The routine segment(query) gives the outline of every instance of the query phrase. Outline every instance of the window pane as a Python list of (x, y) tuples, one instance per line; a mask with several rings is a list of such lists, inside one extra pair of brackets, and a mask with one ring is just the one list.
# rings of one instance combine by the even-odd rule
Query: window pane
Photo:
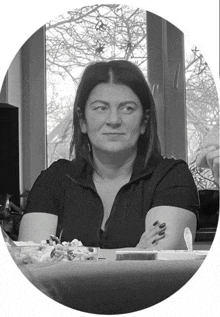
[[(102, 4), (84, 7), (70, 11), (48, 22), (46, 26), (47, 97), (47, 140), (48, 166), (54, 161), (60, 158), (69, 158), (69, 146), (72, 133), (72, 120), (73, 104), (76, 90), (84, 67), (93, 61), (115, 59), (126, 59), (137, 63), (147, 78), (147, 56), (146, 11), (121, 5), (106, 5)], [(189, 45), (186, 41), (185, 50), (186, 100), (187, 116), (188, 161), (198, 188), (216, 188), (210, 170), (199, 170), (195, 165), (195, 154), (205, 136), (218, 121), (219, 116), (218, 107), (218, 99), (214, 81), (208, 66), (202, 55), (196, 46)], [(164, 63), (161, 59), (161, 68)]]
[(197, 168), (195, 162), (196, 152), (201, 146), (203, 140), (211, 129), (219, 122), (219, 106), (217, 93), (215, 83), (207, 63), (199, 50), (195, 45), (191, 45), (186, 42), (185, 49), (185, 64), (186, 86), (187, 125), (188, 149), (188, 162), (198, 188), (199, 189), (213, 189), (217, 187), (213, 181), (214, 179), (210, 169), (201, 169)]
[(75, 93), (79, 80), (83, 70), (88, 63), (99, 60), (120, 59), (124, 59), (133, 61), (141, 68), (145, 75), (147, 75), (146, 13), (146, 11), (121, 5), (93, 5), (69, 11), (46, 24), (46, 51), (47, 73), (47, 140), (48, 166), (54, 161), (60, 158), (69, 158), (69, 146), (72, 130), (72, 112)]

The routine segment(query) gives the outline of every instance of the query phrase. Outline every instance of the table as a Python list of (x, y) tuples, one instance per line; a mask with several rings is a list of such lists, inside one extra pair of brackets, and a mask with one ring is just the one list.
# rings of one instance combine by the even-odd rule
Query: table
[(193, 260), (165, 261), (161, 260), (143, 261), (115, 261), (115, 250), (103, 250), (101, 256), (107, 259), (95, 261), (86, 261), (64, 262), (41, 264), (34, 264), (19, 266), (24, 275), (38, 288), (47, 295), (56, 301), (68, 307), (84, 312), (100, 314), (119, 314), (132, 312), (147, 308), (164, 300), (173, 294), (186, 284), (189, 279), (194, 275), (204, 261), (198, 260)]

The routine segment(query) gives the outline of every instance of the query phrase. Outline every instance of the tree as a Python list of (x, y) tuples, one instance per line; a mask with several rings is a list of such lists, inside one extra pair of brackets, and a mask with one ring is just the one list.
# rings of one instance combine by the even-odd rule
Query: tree
[(203, 140), (211, 129), (219, 122), (219, 115), (218, 98), (215, 84), (207, 63), (202, 55), (196, 46), (194, 46), (191, 51), (186, 60), (186, 65), (185, 69), (186, 81), (187, 121), (188, 143), (188, 161), (190, 169), (194, 177), (198, 189), (217, 189), (212, 173), (209, 169), (201, 169), (196, 166), (196, 153), (201, 146)]
[[(122, 5), (106, 5), (102, 4), (84, 7), (70, 11), (47, 23), (46, 28), (46, 47), (48, 98), (48, 121), (49, 163), (60, 157), (68, 157), (68, 144), (71, 135), (72, 115), (72, 108), (74, 96), (82, 71), (88, 63), (99, 60), (124, 59), (134, 61), (142, 70), (147, 77), (147, 43), (146, 11)], [(218, 121), (218, 99), (214, 81), (208, 66), (198, 48), (194, 46), (189, 54), (186, 54), (185, 70), (186, 78), (187, 129), (188, 139), (189, 164), (193, 164), (195, 152), (206, 134)]]
[[(81, 74), (86, 65), (94, 61), (101, 60), (107, 60), (119, 58), (133, 61), (140, 66), (145, 74), (147, 70), (146, 31), (146, 12), (142, 10), (118, 5), (95, 5), (85, 7), (68, 12), (49, 22), (46, 26), (46, 50), (48, 98), (47, 114), (48, 128), (48, 165), (60, 157), (68, 157), (69, 142), (71, 134), (71, 123), (73, 99)], [(65, 90), (63, 95), (61, 90)]]

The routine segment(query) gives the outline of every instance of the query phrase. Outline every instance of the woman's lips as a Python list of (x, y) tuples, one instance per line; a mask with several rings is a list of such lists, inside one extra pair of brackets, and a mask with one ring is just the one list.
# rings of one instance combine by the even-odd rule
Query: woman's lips
[(120, 138), (126, 134), (124, 133), (114, 133), (110, 132), (112, 133), (103, 133), (103, 136), (107, 137), (107, 140), (116, 141), (122, 139)]
[(117, 132), (113, 133), (112, 132), (108, 133), (101, 133), (104, 135), (124, 135), (126, 133), (115, 133)]

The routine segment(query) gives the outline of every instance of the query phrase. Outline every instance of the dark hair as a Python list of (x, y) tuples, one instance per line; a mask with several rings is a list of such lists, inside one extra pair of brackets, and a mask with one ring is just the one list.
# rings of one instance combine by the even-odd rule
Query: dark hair
[(99, 62), (93, 63), (86, 67), (83, 74), (79, 85), (77, 91), (74, 104), (73, 115), (73, 134), (70, 145), (70, 158), (74, 149), (75, 153), (75, 159), (77, 160), (83, 158), (91, 164), (93, 165), (92, 155), (88, 145), (90, 143), (87, 135), (81, 132), (79, 116), (85, 117), (85, 106), (90, 93), (94, 87), (101, 83), (105, 83), (112, 82), (116, 84), (122, 84), (128, 86), (138, 97), (141, 103), (143, 110), (143, 119), (146, 115), (146, 112), (150, 110), (150, 114), (144, 134), (140, 135), (137, 146), (138, 152), (145, 156), (145, 167), (152, 156), (156, 157), (160, 156), (160, 146), (157, 131), (156, 111), (153, 97), (147, 81), (138, 66), (126, 60), (112, 60), (108, 62)]

